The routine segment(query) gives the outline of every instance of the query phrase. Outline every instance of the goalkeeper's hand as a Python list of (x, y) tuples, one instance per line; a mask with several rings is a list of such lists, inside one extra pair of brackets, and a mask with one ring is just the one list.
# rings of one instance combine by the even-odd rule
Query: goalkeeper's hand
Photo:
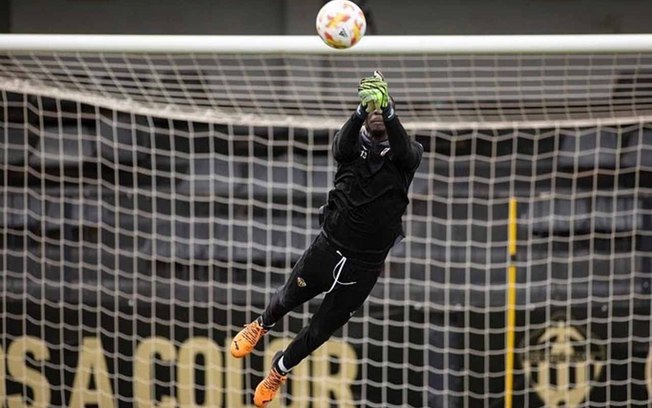
[(363, 106), (368, 113), (378, 109), (385, 109), (389, 103), (388, 85), (381, 73), (377, 71), (375, 71), (373, 76), (368, 77), (361, 79), (358, 91), (362, 108)]

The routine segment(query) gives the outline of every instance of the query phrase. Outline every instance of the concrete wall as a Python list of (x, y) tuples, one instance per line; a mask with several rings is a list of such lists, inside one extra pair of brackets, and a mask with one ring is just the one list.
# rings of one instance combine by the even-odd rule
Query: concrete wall
[[(323, 0), (111, 0), (2, 0), (0, 8), (0, 29), (17, 33), (114, 33), (155, 34), (159, 33), (182, 34), (312, 34), (315, 15), (322, 4)], [(549, 33), (630, 33), (651, 31), (652, 0), (442, 0), (434, 1), (404, 0), (400, 2), (392, 0), (360, 0), (370, 8), (372, 18), (380, 34), (526, 34)], [(9, 16), (9, 21), (3, 24), (2, 7)]]

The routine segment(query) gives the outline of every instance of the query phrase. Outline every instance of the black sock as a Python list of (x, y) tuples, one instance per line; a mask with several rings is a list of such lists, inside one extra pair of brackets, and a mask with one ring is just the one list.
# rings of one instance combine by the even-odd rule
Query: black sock
[(264, 320), (263, 322), (263, 317), (261, 314), (256, 320), (265, 330), (269, 330), (274, 327), (275, 323), (273, 324), (265, 324)]

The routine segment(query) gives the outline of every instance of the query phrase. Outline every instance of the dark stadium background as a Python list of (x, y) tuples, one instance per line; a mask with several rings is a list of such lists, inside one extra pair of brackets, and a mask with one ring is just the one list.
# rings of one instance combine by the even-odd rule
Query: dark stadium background
[[(312, 16), (324, 0), (248, 0), (243, 2), (223, 0), (4, 0), (0, 2), (0, 32), (11, 33), (146, 34), (312, 34), (314, 25)], [(370, 13), (373, 26), (371, 32), (385, 35), (490, 34), (541, 34), (640, 33), (650, 32), (651, 2), (644, 0), (443, 0), (436, 1), (408, 0), (398, 2), (391, 0), (358, 0)]]

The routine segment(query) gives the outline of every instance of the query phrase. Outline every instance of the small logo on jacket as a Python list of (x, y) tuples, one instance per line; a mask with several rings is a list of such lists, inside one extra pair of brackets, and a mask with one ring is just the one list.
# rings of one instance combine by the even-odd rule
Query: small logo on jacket
[(296, 280), (298, 287), (306, 287), (307, 284), (306, 283), (304, 279), (300, 277), (297, 277), (297, 280)]

